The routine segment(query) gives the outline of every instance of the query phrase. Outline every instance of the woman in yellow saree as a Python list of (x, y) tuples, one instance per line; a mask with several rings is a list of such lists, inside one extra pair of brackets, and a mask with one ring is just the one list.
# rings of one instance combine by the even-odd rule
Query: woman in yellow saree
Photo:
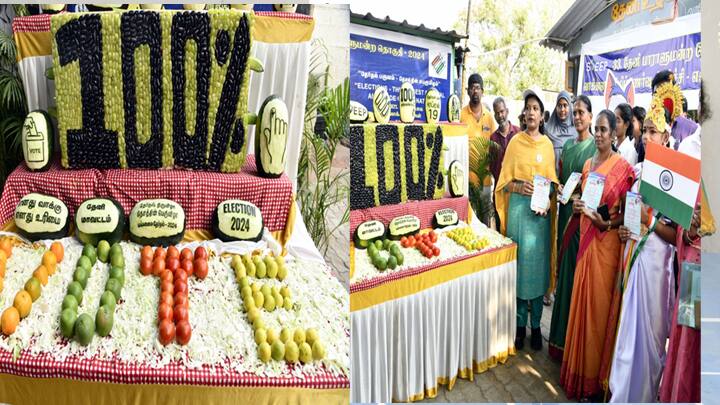
[[(620, 273), (620, 260), (622, 248), (617, 229), (623, 222), (622, 209), (625, 195), (632, 185), (635, 177), (633, 169), (621, 156), (612, 150), (616, 127), (616, 117), (612, 111), (604, 110), (599, 113), (596, 123), (594, 136), (597, 153), (585, 162), (582, 175), (584, 190), (591, 171), (606, 177), (598, 210), (590, 210), (580, 198), (573, 202), (574, 211), (581, 214), (580, 225), (580, 242), (575, 273), (560, 381), (569, 398), (587, 399), (601, 393), (601, 386), (599, 376), (607, 334), (615, 332), (607, 329), (608, 321), (614, 318), (611, 313), (613, 292)], [(605, 217), (599, 212), (605, 212)]]
[(495, 192), (495, 199), (502, 232), (518, 244), (517, 265), (517, 285), (516, 306), (517, 330), (515, 343), (516, 349), (523, 349), (528, 315), (528, 303), (531, 307), (531, 347), (535, 350), (542, 349), (542, 337), (540, 331), (540, 323), (543, 307), (543, 296), (549, 285), (551, 267), (554, 263), (555, 237), (555, 197), (551, 198), (547, 207), (537, 213), (530, 208), (531, 198), (534, 191), (533, 180), (535, 175), (543, 176), (554, 184), (558, 183), (555, 168), (555, 156), (552, 142), (541, 131), (544, 108), (540, 97), (534, 91), (526, 91), (524, 95), (525, 102), (524, 111), (527, 129), (515, 135), (508, 145)]

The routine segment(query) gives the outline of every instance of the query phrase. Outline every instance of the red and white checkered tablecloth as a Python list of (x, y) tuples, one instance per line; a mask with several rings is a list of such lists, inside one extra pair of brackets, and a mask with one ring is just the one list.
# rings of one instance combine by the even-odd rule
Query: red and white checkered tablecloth
[(4, 373), (33, 378), (63, 378), (110, 383), (139, 384), (172, 384), (218, 386), (267, 387), (293, 387), (315, 389), (349, 388), (349, 378), (345, 376), (336, 376), (326, 371), (316, 375), (304, 375), (302, 379), (294, 376), (282, 377), (265, 377), (250, 373), (240, 373), (233, 371), (226, 371), (219, 367), (204, 366), (198, 369), (189, 369), (176, 361), (160, 369), (145, 367), (136, 363), (128, 363), (117, 361), (71, 358), (63, 362), (56, 361), (48, 354), (34, 355), (23, 351), (17, 360), (13, 360), (10, 352), (0, 351), (0, 373)]
[(432, 225), (432, 220), (436, 211), (446, 208), (453, 208), (457, 213), (460, 220), (467, 221), (468, 213), (468, 197), (459, 197), (457, 198), (445, 198), (436, 200), (414, 201), (410, 201), (406, 203), (382, 206), (356, 210), (352, 210), (350, 214), (350, 234), (354, 235), (355, 230), (361, 223), (371, 220), (377, 220), (382, 222), (387, 226), (392, 219), (403, 215), (410, 214), (417, 216), (420, 220), (421, 224), (421, 229), (430, 228)]
[(386, 283), (409, 277), (412, 277), (426, 272), (435, 269), (457, 262), (465, 260), (482, 255), (490, 255), (506, 249), (515, 249), (516, 243), (507, 245), (481, 252), (475, 251), (469, 254), (435, 262), (419, 267), (409, 268), (405, 270), (393, 273), (383, 275), (366, 280), (361, 281), (350, 285), (350, 294), (374, 288)]
[[(50, 31), (50, 14), (41, 14), (39, 15), (21, 17), (13, 18), (12, 27), (13, 32), (41, 32)], [(311, 20), (313, 17), (304, 14), (280, 12), (256, 12), (256, 16), (272, 17), (295, 20)]]
[(241, 199), (253, 203), (261, 210), (265, 225), (271, 231), (280, 231), (285, 229), (293, 197), (292, 184), (286, 174), (274, 179), (258, 177), (253, 154), (248, 156), (240, 173), (223, 173), (185, 170), (93, 169), (65, 170), (56, 161), (47, 172), (30, 172), (23, 163), (9, 175), (0, 202), (0, 224), (4, 224), (12, 218), (16, 207), (22, 197), (33, 192), (54, 196), (66, 204), (72, 216), (81, 202), (88, 198), (109, 196), (117, 200), (128, 215), (135, 204), (143, 199), (164, 198), (175, 201), (183, 207), (186, 217), (186, 230), (210, 229), (213, 211), (219, 203), (227, 199)]

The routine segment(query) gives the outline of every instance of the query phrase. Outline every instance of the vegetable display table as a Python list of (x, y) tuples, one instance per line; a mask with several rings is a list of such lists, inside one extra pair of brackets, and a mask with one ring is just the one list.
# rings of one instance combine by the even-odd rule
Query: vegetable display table
[[(351, 363), (353, 378), (351, 401), (359, 402), (415, 401), (436, 396), (438, 384), (448, 385), (448, 389), (452, 389), (457, 377), (473, 380), (473, 373), (479, 373), (507, 360), (508, 356), (514, 354), (516, 269), (516, 244), (511, 244), (478, 253), (436, 261), (428, 265), (410, 268), (353, 283), (350, 288), (352, 346)], [(353, 254), (357, 263), (359, 253), (356, 249)]]
[[(127, 242), (121, 242), (126, 264), (123, 298), (117, 305), (114, 327), (108, 337), (96, 337), (85, 347), (60, 335), (59, 322), (62, 301), (82, 246), (71, 237), (61, 240), (66, 246), (65, 257), (47, 283), (28, 316), (22, 320), (13, 335), (0, 337), (0, 399), (12, 403), (46, 403), (49, 397), (53, 402), (74, 403), (89, 401), (96, 403), (222, 403), (244, 401), (255, 403), (278, 401), (292, 403), (347, 403), (349, 398), (349, 321), (347, 313), (348, 294), (325, 264), (288, 257), (288, 275), (282, 282), (293, 294), (294, 310), (262, 311), (267, 327), (316, 328), (327, 353), (324, 360), (308, 363), (260, 362), (251, 324), (242, 309), (241, 294), (227, 255), (210, 257), (208, 276), (202, 280), (193, 277), (188, 281), (189, 321), (192, 327), (192, 338), (186, 346), (174, 344), (162, 346), (158, 340), (157, 313), (160, 291), (158, 278), (141, 274), (139, 268), (140, 246)], [(44, 249), (17, 245), (8, 261), (4, 290), (0, 294), (0, 307), (12, 305), (13, 296), (37, 265)], [(107, 277), (107, 266), (99, 263), (93, 267), (85, 292), (81, 311), (94, 312)], [(230, 253), (232, 245), (216, 242), (202, 242), (214, 253)], [(263, 244), (257, 243), (245, 248), (257, 251)], [(264, 279), (263, 283), (281, 284), (276, 280)], [(180, 246), (193, 247), (199, 244), (194, 242)]]

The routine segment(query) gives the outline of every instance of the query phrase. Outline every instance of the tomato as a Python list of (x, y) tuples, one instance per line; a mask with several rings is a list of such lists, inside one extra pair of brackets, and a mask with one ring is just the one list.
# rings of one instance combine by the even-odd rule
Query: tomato
[(162, 247), (157, 247), (154, 253), (154, 257), (155, 259), (160, 258), (164, 260), (166, 257), (166, 252), (164, 248)]
[(168, 304), (171, 308), (174, 304), (173, 294), (169, 291), (163, 291), (161, 294), (160, 302), (161, 306), (163, 304)]
[(437, 247), (435, 247), (431, 250), (433, 250), (433, 255), (437, 257), (440, 253), (440, 249)]
[(194, 254), (194, 258), (197, 259), (203, 259), (207, 260), (208, 258), (208, 254), (205, 248), (201, 246), (200, 246), (195, 250)]
[(161, 322), (166, 319), (173, 320), (174, 313), (173, 308), (172, 306), (165, 303), (161, 303), (159, 307), (158, 314), (158, 318), (159, 322)]
[(187, 308), (189, 308), (189, 302), (188, 298), (187, 293), (181, 292), (179, 292), (175, 294), (174, 300), (175, 306), (181, 305)]
[(188, 319), (188, 308), (183, 305), (176, 304), (173, 311), (173, 319), (176, 324), (182, 321), (187, 321)]
[(179, 260), (180, 255), (180, 251), (174, 246), (170, 246), (167, 250), (167, 258), (178, 258)]
[(435, 232), (431, 233), (431, 241), (434, 243), (436, 243), (438, 238), (438, 236)]
[(192, 251), (188, 248), (183, 248), (180, 255), (181, 261), (181, 262), (185, 260), (191, 260), (193, 259), (193, 255)]
[(177, 280), (181, 280), (186, 283), (187, 283), (188, 276), (184, 269), (178, 268), (174, 273), (174, 279)]
[(147, 275), (146, 276), (151, 274), (153, 270), (153, 266), (152, 259), (147, 257), (143, 257), (140, 262), (140, 271), (143, 275)]
[(159, 340), (162, 345), (166, 346), (174, 340), (176, 333), (176, 328), (174, 324), (171, 319), (162, 319), (159, 324)]
[(178, 258), (176, 257), (170, 257), (166, 259), (166, 265), (167, 269), (174, 272), (174, 271), (180, 267), (180, 262)]
[(169, 292), (170, 294), (174, 294), (174, 286), (172, 281), (163, 281), (161, 284), (161, 292)]
[(192, 260), (188, 259), (183, 259), (181, 263), (181, 268), (184, 269), (188, 277), (193, 275), (194, 271), (193, 264)]
[(146, 245), (146, 246), (143, 247), (141, 251), (141, 258), (147, 258), (152, 259), (153, 257), (153, 250), (151, 246)]
[(186, 345), (190, 341), (192, 332), (191, 333), (191, 328), (188, 320), (177, 323), (176, 328), (176, 334), (177, 342), (181, 345)]
[(175, 292), (182, 292), (187, 293), (188, 291), (187, 281), (183, 281), (178, 279), (179, 280), (175, 280), (174, 287)]
[(400, 240), (401, 244), (406, 243), (406, 242), (408, 238), (406, 236), (402, 236)]
[(160, 274), (161, 282), (163, 282), (168, 281), (173, 282), (173, 273), (169, 270), (165, 269), (167, 270), (163, 270)]
[(430, 250), (426, 250), (424, 254), (425, 257), (427, 258), (431, 258), (432, 256), (432, 252)]
[(153, 261), (152, 266), (152, 271), (154, 275), (160, 275), (161, 272), (166, 269), (165, 260), (161, 258), (156, 257)]
[(208, 273), (208, 264), (206, 259), (198, 258), (200, 259), (195, 259), (195, 260), (193, 264), (194, 271), (196, 276), (201, 279), (205, 279)]

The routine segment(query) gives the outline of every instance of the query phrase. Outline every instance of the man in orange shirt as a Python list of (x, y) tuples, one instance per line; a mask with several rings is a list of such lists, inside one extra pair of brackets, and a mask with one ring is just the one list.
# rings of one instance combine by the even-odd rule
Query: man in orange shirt
[(461, 111), (461, 122), (468, 125), (468, 136), (470, 140), (477, 136), (482, 136), (486, 139), (490, 139), (491, 135), (497, 128), (492, 113), (483, 107), (482, 100), (484, 89), (482, 76), (474, 72), (468, 79), (467, 93), (470, 99), (469, 104), (464, 107)]
[[(492, 112), (485, 108), (482, 103), (482, 98), (484, 90), (483, 79), (479, 74), (473, 72), (468, 79), (467, 89), (467, 93), (470, 99), (469, 104), (464, 107), (461, 111), (461, 122), (468, 126), (468, 139), (470, 142), (477, 137), (481, 136), (488, 141), (492, 134), (497, 128)], [(492, 177), (488, 176), (482, 181), (480, 193), (485, 195), (489, 194), (489, 200), (492, 200)], [(490, 225), (491, 218), (478, 218), (487, 225)], [(472, 182), (470, 187), (476, 187), (481, 186)], [(473, 166), (472, 161), (469, 165)]]

